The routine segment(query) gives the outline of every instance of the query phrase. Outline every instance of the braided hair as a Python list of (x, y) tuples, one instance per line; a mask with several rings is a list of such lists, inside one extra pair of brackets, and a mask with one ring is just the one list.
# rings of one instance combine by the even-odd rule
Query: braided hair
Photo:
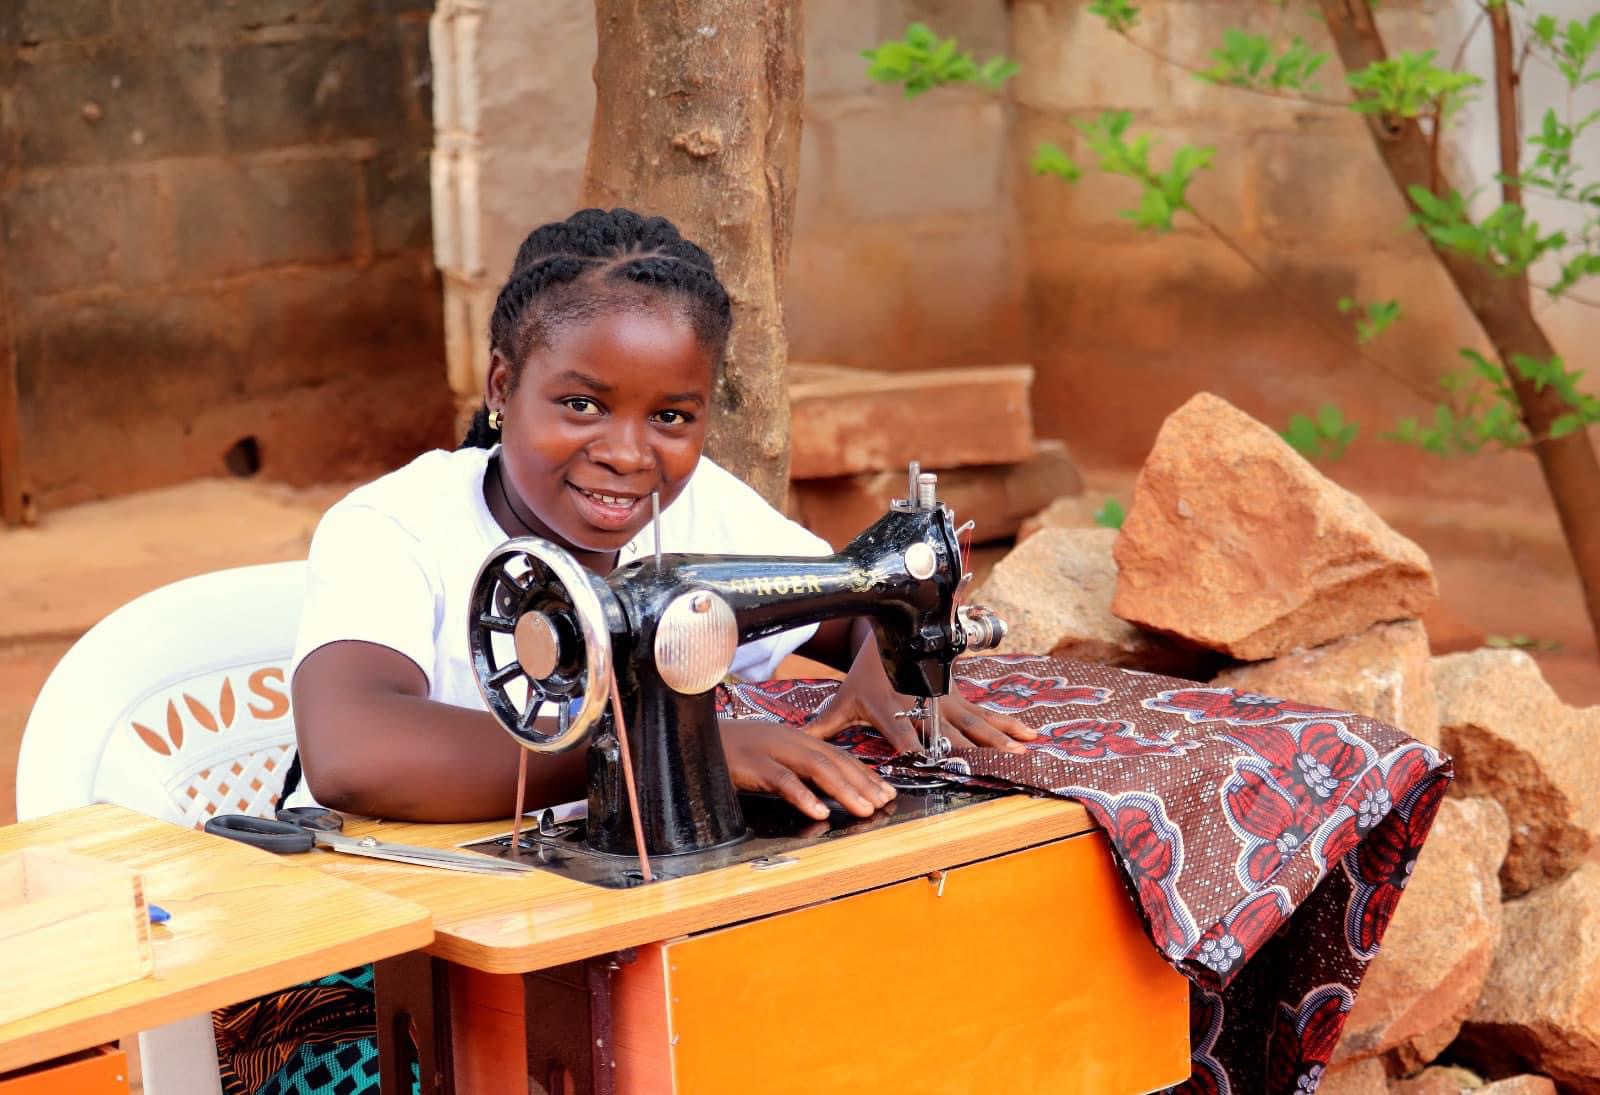
[[(520, 245), (508, 279), (500, 291), (490, 321), (490, 346), (508, 361), (513, 389), (530, 351), (547, 344), (552, 332), (563, 324), (585, 321), (609, 309), (636, 303), (628, 298), (654, 292), (679, 308), (712, 361), (720, 366), (732, 324), (730, 300), (706, 251), (682, 237), (673, 223), (661, 217), (645, 217), (622, 207), (608, 211), (591, 208), (534, 229)], [(490, 447), (500, 441), (500, 431), (490, 427), (486, 405), (477, 411), (461, 447)]]

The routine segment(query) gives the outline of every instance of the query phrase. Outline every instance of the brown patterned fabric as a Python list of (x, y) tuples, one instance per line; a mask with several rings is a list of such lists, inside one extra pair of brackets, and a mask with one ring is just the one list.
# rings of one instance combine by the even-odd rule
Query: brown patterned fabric
[[(968, 658), (959, 663), (958, 684), (964, 697), (984, 708), (1014, 716), (1041, 732), (1041, 739), (1021, 755), (986, 749), (959, 750), (944, 763), (945, 775), (961, 780), (1081, 801), (1106, 831), (1153, 943), (1191, 982), (1192, 1077), (1173, 1092), (1230, 1095), (1303, 1095), (1315, 1091), (1452, 775), (1447, 757), (1389, 726), (1359, 715), (1160, 676), (1043, 656)], [(803, 724), (836, 689), (831, 681), (778, 681), (733, 686), (720, 694), (723, 715)], [(885, 773), (927, 775), (893, 752), (876, 732), (862, 726), (835, 738), (835, 742)]]
[(213, 1012), (213, 1024), (224, 1095), (250, 1095), (265, 1090), (297, 1090), (285, 1083), (285, 1069), (307, 1044), (347, 1043), (376, 1037), (371, 966), (332, 975)]

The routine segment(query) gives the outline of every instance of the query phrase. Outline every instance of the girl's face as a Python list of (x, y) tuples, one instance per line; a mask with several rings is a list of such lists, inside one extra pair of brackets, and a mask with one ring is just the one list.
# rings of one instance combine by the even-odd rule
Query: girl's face
[(530, 352), (513, 390), (508, 362), (496, 352), (487, 379), (487, 405), (503, 412), (501, 470), (513, 491), (531, 511), (532, 522), (554, 542), (581, 555), (615, 553), (650, 522), (650, 492), (658, 490), (663, 509), (681, 494), (701, 455), (708, 425), (714, 364), (689, 323), (669, 307), (633, 307), (558, 326), (547, 344)]

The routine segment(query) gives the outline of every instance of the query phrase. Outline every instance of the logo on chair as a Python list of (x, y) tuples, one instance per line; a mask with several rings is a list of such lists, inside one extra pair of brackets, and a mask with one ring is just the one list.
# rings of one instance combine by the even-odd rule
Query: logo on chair
[[(283, 688), (286, 679), (283, 669), (273, 667), (255, 670), (247, 680), (247, 691), (260, 702), (250, 702), (245, 705), (251, 714), (262, 721), (281, 718), (289, 712), (289, 696)], [(232, 726), (236, 718), (238, 705), (232, 680), (224, 676), (215, 705), (215, 711), (186, 691), (179, 696), (195, 724), (205, 731), (216, 734)], [(184, 745), (186, 733), (185, 722), (175, 698), (167, 701), (164, 734), (138, 721), (131, 721), (133, 731), (146, 747), (164, 756), (170, 756)]]

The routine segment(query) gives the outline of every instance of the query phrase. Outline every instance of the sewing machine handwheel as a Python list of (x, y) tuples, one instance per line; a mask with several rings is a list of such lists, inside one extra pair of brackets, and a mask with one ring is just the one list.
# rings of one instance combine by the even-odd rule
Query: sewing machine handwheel
[[(604, 612), (588, 572), (563, 550), (542, 539), (528, 537), (507, 541), (484, 561), (473, 587), (468, 648), (478, 686), (486, 704), (518, 744), (537, 752), (562, 752), (582, 742), (603, 714), (609, 695), (611, 648)], [(541, 730), (535, 721), (547, 704), (555, 706), (556, 731)], [(521, 705), (513, 691), (521, 681), (527, 693)], [(508, 637), (497, 645), (496, 636)]]

